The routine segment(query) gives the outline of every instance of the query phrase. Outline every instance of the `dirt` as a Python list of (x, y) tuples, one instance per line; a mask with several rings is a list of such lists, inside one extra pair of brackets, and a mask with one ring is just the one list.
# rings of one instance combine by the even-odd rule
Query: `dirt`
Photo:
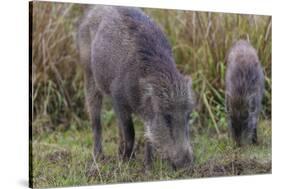
[(244, 175), (253, 174), (251, 173), (262, 174), (271, 173), (272, 168), (271, 161), (272, 160), (265, 162), (260, 162), (254, 159), (250, 159), (244, 160), (240, 159), (240, 160), (236, 159), (228, 162), (223, 163), (219, 163), (215, 161), (208, 161), (208, 162), (193, 169), (193, 174), (197, 177), (208, 177), (225, 176)]

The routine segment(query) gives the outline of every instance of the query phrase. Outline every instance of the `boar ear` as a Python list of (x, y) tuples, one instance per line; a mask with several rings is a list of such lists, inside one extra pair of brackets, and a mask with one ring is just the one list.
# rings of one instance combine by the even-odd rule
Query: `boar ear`
[(153, 86), (149, 81), (149, 80), (143, 78), (139, 80), (139, 84), (141, 93), (145, 95), (146, 96), (152, 96), (153, 94)]
[(189, 101), (191, 105), (194, 106), (198, 103), (196, 103), (195, 95), (192, 89), (192, 78), (189, 76), (185, 76), (185, 80), (187, 88), (188, 103)]

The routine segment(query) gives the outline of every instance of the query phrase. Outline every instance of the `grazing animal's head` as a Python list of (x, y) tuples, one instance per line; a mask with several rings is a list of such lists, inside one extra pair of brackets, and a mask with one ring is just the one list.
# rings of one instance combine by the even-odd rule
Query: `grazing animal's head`
[(189, 125), (190, 115), (194, 105), (194, 96), (192, 90), (191, 83), (192, 83), (190, 78), (180, 76), (176, 81), (172, 82), (162, 78), (155, 80), (153, 78), (149, 79), (145, 79), (141, 82), (141, 86), (144, 92), (143, 103), (146, 108), (148, 113), (145, 117), (145, 123), (146, 131), (145, 135), (155, 148), (164, 158), (169, 160), (174, 168), (180, 168), (189, 165), (193, 160), (193, 154), (189, 136)]

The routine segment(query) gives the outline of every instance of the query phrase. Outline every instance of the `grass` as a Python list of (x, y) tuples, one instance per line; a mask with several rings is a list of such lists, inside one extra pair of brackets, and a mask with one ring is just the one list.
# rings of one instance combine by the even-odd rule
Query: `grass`
[[(193, 82), (193, 88), (196, 94), (197, 105), (192, 114), (190, 123), (191, 127), (191, 140), (195, 155), (195, 163), (190, 170), (173, 171), (166, 162), (157, 157), (154, 163), (154, 168), (151, 172), (144, 174), (143, 157), (143, 128), (140, 119), (134, 118), (136, 129), (136, 158), (126, 163), (118, 159), (117, 150), (118, 139), (115, 115), (111, 107), (110, 101), (106, 99), (102, 115), (103, 131), (103, 142), (106, 158), (100, 162), (93, 162), (92, 155), (92, 137), (89, 120), (84, 104), (84, 91), (83, 72), (79, 63), (75, 42), (77, 23), (87, 5), (62, 3), (34, 2), (30, 14), (32, 21), (32, 57), (32, 75), (31, 80), (32, 118), (30, 128), (32, 136), (30, 156), (32, 168), (31, 173), (34, 187), (64, 186), (160, 180), (208, 177), (267, 173), (271, 173), (271, 42), (271, 17), (267, 16), (232, 14), (152, 9), (143, 9), (163, 30), (171, 44), (177, 67), (181, 73), (191, 75)], [(225, 111), (224, 82), (226, 64), (225, 56), (232, 43), (240, 38), (248, 39), (257, 50), (264, 70), (265, 80), (265, 94), (262, 102), (263, 106), (258, 133), (260, 141), (258, 145), (236, 148), (228, 137)]]
[(221, 176), (225, 176), (257, 174), (271, 173), (271, 121), (262, 121), (259, 127), (259, 145), (255, 146), (245, 146), (241, 148), (236, 148), (229, 139), (227, 135), (223, 135), (219, 138), (217, 135), (209, 133), (197, 133), (191, 132), (192, 136), (192, 143), (194, 150), (195, 161), (193, 168), (176, 171), (172, 170), (168, 163), (158, 157), (155, 161), (153, 169), (145, 174), (143, 163), (143, 148), (142, 125), (136, 124), (137, 134), (136, 157), (128, 162), (123, 162), (118, 158), (117, 151), (118, 136), (111, 133), (116, 133), (116, 125), (105, 126), (103, 142), (106, 157), (99, 162), (93, 162), (92, 155), (92, 136), (91, 129), (88, 127), (80, 131), (73, 129), (63, 132), (55, 132), (35, 137), (32, 142), (33, 160), (34, 187), (63, 186), (79, 185), (100, 184), (126, 182), (134, 182), (160, 180), (195, 178)]

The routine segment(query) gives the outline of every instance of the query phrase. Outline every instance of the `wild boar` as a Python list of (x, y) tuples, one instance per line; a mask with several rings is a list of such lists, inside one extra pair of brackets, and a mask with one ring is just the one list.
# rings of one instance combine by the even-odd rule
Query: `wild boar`
[(236, 41), (229, 51), (227, 59), (226, 84), (226, 106), (228, 114), (229, 120), (229, 127), (233, 138), (238, 145), (249, 143), (257, 143), (257, 130), (259, 114), (261, 109), (261, 103), (263, 95), (264, 87), (264, 77), (263, 72), (256, 50), (252, 47), (250, 43), (244, 40)]
[(81, 19), (77, 35), (78, 48), (80, 53), (80, 60), (85, 72), (85, 79), (86, 99), (92, 125), (94, 140), (94, 157), (97, 158), (102, 154), (102, 140), (101, 111), (103, 95), (109, 96), (112, 100), (114, 110), (117, 115), (120, 139), (119, 151), (124, 159), (130, 158), (133, 154), (135, 135), (132, 118), (132, 114), (139, 116), (144, 123), (146, 143), (145, 146), (145, 166), (150, 167), (152, 160), (152, 151), (157, 151), (164, 159), (168, 159), (174, 168), (183, 167), (192, 163), (193, 155), (189, 137), (189, 117), (194, 105), (194, 98), (192, 88), (192, 82), (190, 77), (184, 76), (177, 70), (175, 62), (173, 58), (171, 47), (164, 34), (154, 21), (137, 8), (106, 6), (95, 6), (86, 12), (85, 16)]

